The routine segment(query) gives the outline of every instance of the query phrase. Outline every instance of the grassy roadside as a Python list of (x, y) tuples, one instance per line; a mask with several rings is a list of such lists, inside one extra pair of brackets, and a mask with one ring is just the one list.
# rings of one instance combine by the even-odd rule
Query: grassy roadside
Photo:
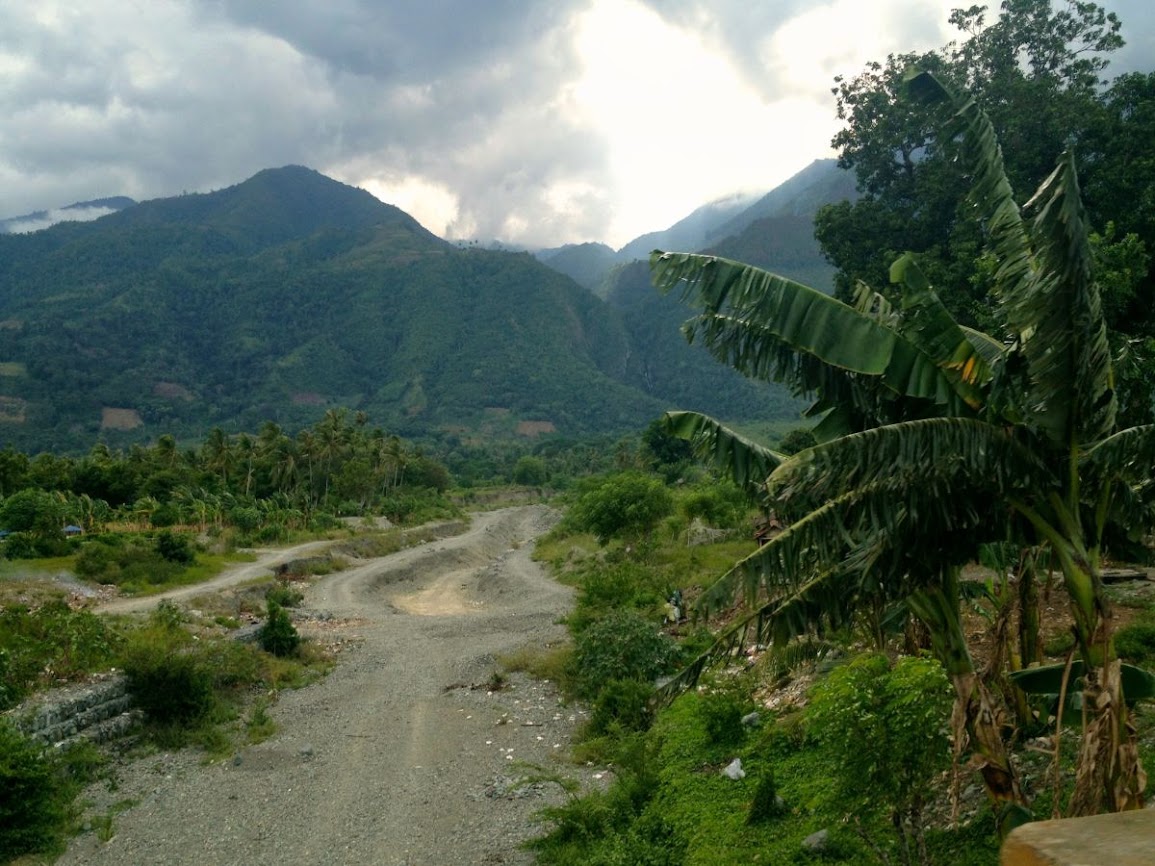
[[(708, 672), (695, 689), (666, 704), (656, 699), (653, 682), (693, 658), (733, 614), (727, 611), (709, 625), (667, 621), (667, 601), (676, 589), (687, 603), (752, 547), (744, 520), (730, 527), (736, 535), (690, 546), (680, 502), (694, 494), (679, 491), (672, 513), (643, 540), (598, 540), (569, 520), (537, 544), (536, 557), (577, 591), (577, 606), (567, 621), (573, 639), (567, 647), (502, 661), (561, 682), (571, 698), (588, 702), (592, 716), (574, 758), (611, 764), (616, 782), (607, 790), (578, 797), (543, 813), (544, 831), (531, 845), (541, 864), (645, 864), (719, 866), (739, 862), (778, 864), (911, 862), (991, 866), (999, 861), (996, 822), (977, 778), (962, 765), (952, 770), (945, 682), (936, 661), (923, 666), (928, 680), (909, 676), (921, 657), (903, 654), (903, 634), (893, 634), (882, 655), (872, 654), (867, 630), (856, 626), (823, 635), (824, 655), (753, 650), (735, 658), (728, 668)], [(1038, 818), (1050, 817), (1055, 796), (1063, 804), (1071, 791), (1071, 758), (1078, 744), (1077, 722), (1067, 722), (1059, 746), (1061, 759), (1055, 772), (1053, 733), (1040, 706), (1041, 722), (1013, 739), (1016, 761)], [(1116, 641), (1121, 656), (1136, 664), (1155, 667), (1155, 585), (1142, 581), (1110, 587), (1120, 625)], [(1067, 607), (1058, 589), (1045, 603), (1048, 661), (1058, 661), (1066, 650)], [(1155, 766), (1155, 710), (1143, 702), (1135, 710), (1144, 765)], [(990, 629), (991, 611), (978, 599), (964, 611), (970, 633)], [(818, 697), (834, 707), (842, 737), (824, 735)], [(877, 684), (868, 689), (844, 684), (866, 666)], [(895, 814), (921, 825), (918, 835), (896, 833)], [(909, 766), (916, 742), (927, 746), (920, 769)], [(866, 694), (888, 696), (872, 704), (863, 701)], [(722, 773), (740, 759), (742, 773)], [(883, 728), (868, 727), (886, 717)], [(866, 754), (868, 765), (853, 763)]]

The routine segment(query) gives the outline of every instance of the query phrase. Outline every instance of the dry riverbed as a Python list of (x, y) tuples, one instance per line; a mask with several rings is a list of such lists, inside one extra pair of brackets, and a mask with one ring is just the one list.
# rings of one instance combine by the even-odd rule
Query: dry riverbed
[(132, 803), (111, 820), (111, 838), (100, 822), (73, 841), (60, 864), (379, 864), (385, 866), (533, 863), (519, 843), (537, 833), (536, 812), (564, 796), (555, 784), (517, 785), (530, 764), (596, 785), (605, 773), (593, 767), (576, 768), (567, 761), (572, 736), (583, 717), (579, 709), (562, 704), (554, 687), (514, 674), (507, 689), (486, 688), (500, 653), (564, 640), (564, 627), (556, 622), (572, 604), (570, 590), (554, 582), (530, 557), (531, 541), (551, 526), (556, 515), (541, 505), (477, 514), (467, 532), (363, 563), (320, 580), (309, 589), (304, 606), (320, 628), (348, 631), (342, 637), (352, 646), (328, 678), (304, 689), (282, 693), (269, 711), (279, 728), (272, 738), (219, 763), (206, 764), (198, 753), (154, 754), (120, 768), (115, 791), (98, 784), (89, 793), (92, 815), (110, 814), (118, 803)]

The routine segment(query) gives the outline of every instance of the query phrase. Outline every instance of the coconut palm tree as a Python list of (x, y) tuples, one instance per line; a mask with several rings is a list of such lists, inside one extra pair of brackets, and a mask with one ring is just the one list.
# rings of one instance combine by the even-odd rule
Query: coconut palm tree
[[(948, 102), (954, 112), (949, 139), (962, 141), (974, 180), (971, 197), (996, 262), (994, 310), (1005, 333), (994, 339), (954, 324), (909, 255), (899, 259), (890, 274), (901, 290), (901, 303), (867, 312), (757, 269), (711, 257), (655, 253), (651, 261), (656, 285), (690, 292), (704, 312), (687, 327), (717, 357), (749, 375), (780, 379), (818, 398), (813, 411), (825, 413), (819, 445), (780, 462), (766, 480), (766, 493), (806, 512), (801, 520), (725, 574), (702, 598), (705, 607), (727, 602), (740, 592), (764, 594), (749, 621), (785, 636), (819, 617), (836, 618), (873, 593), (905, 600), (926, 625), (958, 693), (956, 726), (964, 723), (981, 758), (988, 789), (998, 800), (1022, 801), (983, 687), (974, 671), (959, 620), (959, 568), (977, 555), (978, 544), (1013, 539), (1048, 546), (1063, 575), (1084, 675), (1083, 692), (1088, 714), (1070, 810), (1074, 815), (1141, 806), (1144, 779), (1125, 702), (1100, 569), (1105, 532), (1111, 523), (1132, 528), (1150, 520), (1155, 427), (1117, 430), (1111, 361), (1072, 156), (1066, 153), (1028, 204), (1029, 220), (1013, 198), (991, 126), (975, 101), (952, 93), (928, 73), (914, 73), (909, 82), (914, 96)], [(710, 445), (728, 436), (705, 418), (681, 415), (670, 423)], [(725, 459), (755, 478), (756, 459), (733, 447)], [(1132, 677), (1134, 699), (1153, 685)]]

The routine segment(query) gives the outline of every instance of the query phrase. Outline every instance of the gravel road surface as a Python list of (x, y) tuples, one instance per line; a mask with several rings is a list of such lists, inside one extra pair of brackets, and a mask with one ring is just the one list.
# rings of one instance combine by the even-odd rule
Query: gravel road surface
[(495, 655), (527, 645), (543, 646), (565, 637), (558, 620), (571, 606), (571, 591), (551, 580), (530, 557), (531, 541), (555, 522), (556, 514), (542, 505), (477, 514), (465, 534), (417, 546), (326, 577), (309, 589), (305, 607), (321, 614), (326, 627), (346, 629), (360, 642), (323, 681), (299, 691), (282, 692), (271, 711), (279, 733), (223, 762), (206, 765), (197, 753), (153, 754), (121, 769), (116, 791), (94, 788), (95, 813), (124, 800), (133, 804), (113, 818), (114, 836), (102, 842), (94, 830), (77, 836), (59, 864), (278, 864), (380, 864), (384, 866), (533, 863), (519, 843), (538, 832), (534, 814), (563, 795), (552, 783), (519, 788), (510, 782), (525, 776), (522, 761), (594, 783), (604, 775), (593, 768), (575, 768), (564, 760), (582, 711), (562, 704), (552, 686), (515, 675), (509, 688), (490, 693), (484, 686), (495, 669)]

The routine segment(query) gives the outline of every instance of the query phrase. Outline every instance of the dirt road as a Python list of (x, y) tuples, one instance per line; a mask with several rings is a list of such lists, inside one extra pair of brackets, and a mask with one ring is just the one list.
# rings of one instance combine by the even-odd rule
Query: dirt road
[(542, 506), (529, 506), (476, 515), (467, 533), (410, 549), (325, 578), (311, 588), (305, 604), (346, 623), (364, 640), (324, 681), (300, 691), (282, 693), (270, 712), (280, 727), (276, 736), (221, 764), (201, 766), (194, 754), (153, 755), (122, 771), (119, 789), (102, 798), (138, 801), (114, 819), (115, 837), (102, 843), (93, 831), (76, 838), (60, 864), (378, 864), (382, 866), (531, 863), (532, 858), (517, 845), (534, 831), (533, 813), (560, 796), (552, 785), (520, 792), (509, 787), (522, 761), (577, 775), (562, 759), (581, 714), (561, 704), (550, 686), (515, 677), (513, 688), (492, 693), (468, 685), (486, 682), (495, 668), (494, 655), (528, 644), (540, 645), (562, 639), (565, 631), (556, 621), (571, 605), (570, 590), (553, 582), (531, 558), (529, 541), (553, 524), (554, 514)]

